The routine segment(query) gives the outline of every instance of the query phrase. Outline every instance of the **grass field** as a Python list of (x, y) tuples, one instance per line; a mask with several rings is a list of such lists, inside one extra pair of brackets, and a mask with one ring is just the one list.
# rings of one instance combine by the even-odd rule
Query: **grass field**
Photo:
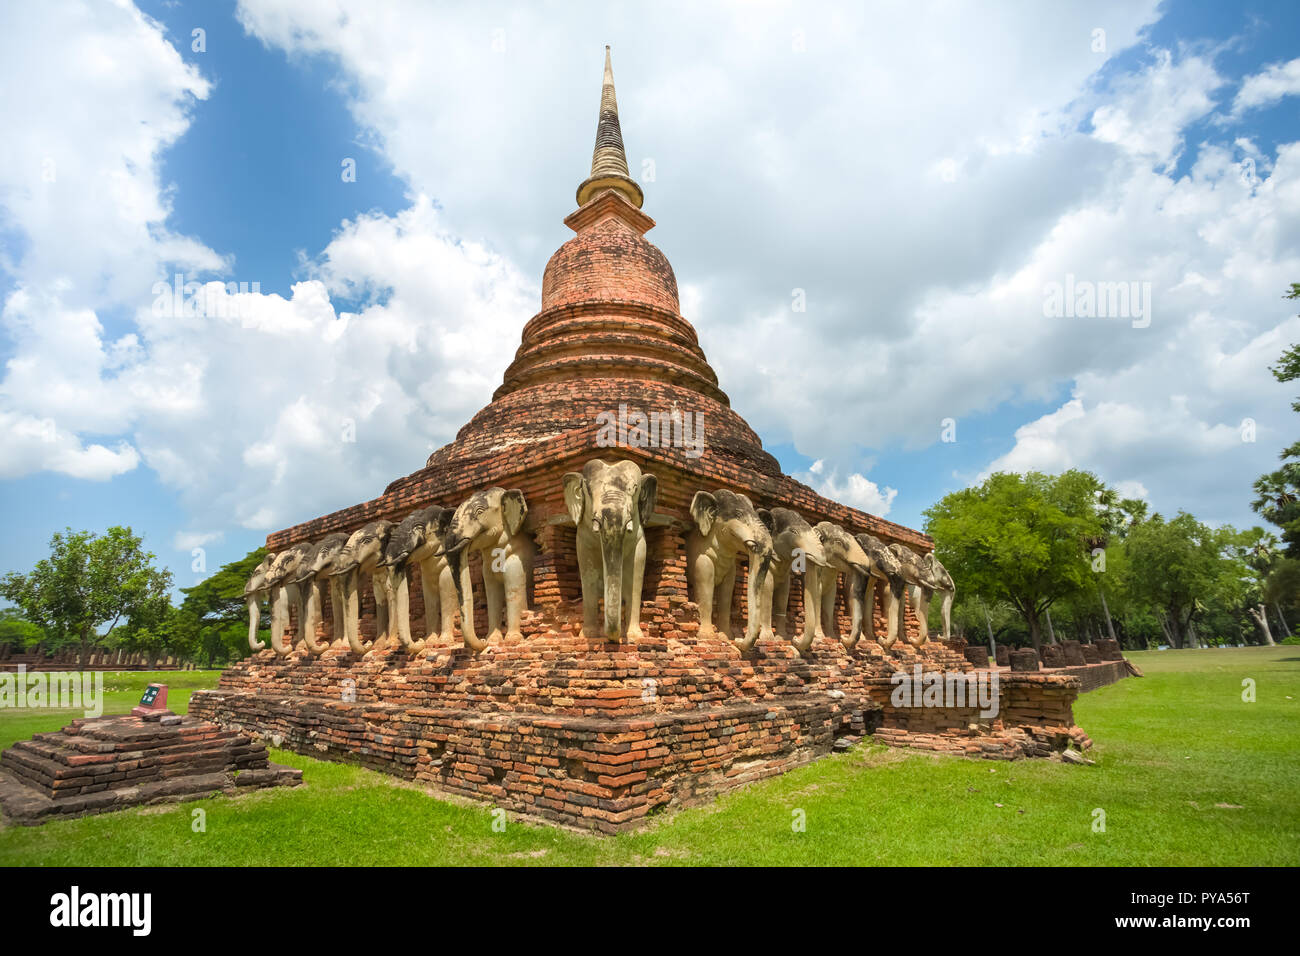
[[(992, 762), (940, 757), (865, 744), (694, 808), (666, 815), (639, 833), (601, 837), (508, 819), (503, 832), (494, 832), (491, 808), (446, 801), (377, 773), (276, 750), (273, 760), (303, 768), (305, 785), (297, 790), (222, 797), (0, 831), (0, 865), (478, 864), (745, 865), (1300, 865), (1300, 647), (1138, 652), (1130, 656), (1147, 674), (1086, 695), (1076, 704), (1076, 719), (1093, 738), (1095, 766), (1071, 766), (1052, 761)], [(0, 745), (65, 724), (69, 714), (0, 710)], [(107, 712), (127, 711), (152, 675), (133, 673), (109, 676)], [(173, 709), (183, 709), (190, 689), (215, 685), (216, 673), (166, 673)], [(1242, 701), (1244, 678), (1255, 680), (1256, 702)], [(193, 832), (193, 810), (206, 813), (206, 832)], [(1105, 813), (1105, 832), (1094, 831), (1098, 809)]]

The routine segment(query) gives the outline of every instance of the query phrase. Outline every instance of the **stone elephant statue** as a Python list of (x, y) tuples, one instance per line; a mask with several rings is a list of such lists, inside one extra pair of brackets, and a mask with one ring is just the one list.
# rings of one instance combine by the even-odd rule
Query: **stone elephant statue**
[(249, 616), (249, 646), (252, 651), (261, 651), (267, 646), (258, 637), (261, 601), (268, 599), (270, 591), (268, 580), (269, 573), (276, 557), (276, 553), (268, 553), (254, 569), (245, 585), (244, 594)]
[[(778, 507), (770, 510), (758, 508), (758, 515), (771, 535), (775, 556), (772, 564), (773, 590), (770, 617), (766, 623), (770, 628), (774, 620), (776, 634), (791, 640), (798, 654), (804, 654), (816, 640), (825, 636), (821, 621), (821, 570), (829, 566), (821, 540), (811, 525), (794, 510)], [(791, 575), (795, 573), (802, 574), (804, 619), (802, 635), (796, 638), (789, 633), (787, 621)]]
[(695, 598), (700, 610), (700, 632), (703, 637), (718, 633), (731, 640), (731, 608), (736, 578), (736, 555), (748, 555), (747, 618), (745, 636), (737, 643), (742, 651), (748, 651), (759, 637), (771, 610), (763, 611), (763, 603), (771, 600), (770, 581), (766, 581), (774, 556), (771, 535), (747, 496), (723, 490), (712, 493), (698, 491), (693, 498), (689, 509), (695, 526), (687, 535), (687, 560)]
[[(289, 655), (293, 648), (293, 641), (285, 643), (284, 636), (289, 624), (291, 606), (300, 606), (300, 590), (296, 579), (314, 547), (313, 542), (302, 542), (278, 553), (267, 575), (267, 583), (270, 588), (271, 612), (271, 645), (276, 654), (282, 657)], [(303, 629), (303, 622), (300, 616), (299, 629)]]
[[(344, 604), (344, 623), (348, 646), (355, 655), (362, 655), (387, 643), (391, 634), (391, 624), (387, 599), (388, 579), (387, 569), (382, 563), (386, 546), (393, 529), (392, 521), (378, 520), (366, 524), (352, 533), (334, 561), (331, 576), (341, 579)], [(363, 577), (369, 577), (376, 604), (376, 638), (371, 646), (362, 642), (360, 631), (360, 586)]]
[(928, 606), (935, 589), (931, 568), (911, 549), (901, 543), (894, 543), (888, 547), (900, 561), (900, 572), (905, 584), (905, 589), (919, 620), (919, 635), (914, 639), (907, 635), (905, 612), (902, 593), (896, 600), (898, 607), (897, 636), (920, 648), (928, 639)]
[[(455, 509), (451, 519), (447, 557), (461, 601), (462, 631), (465, 646), (477, 653), (485, 649), (490, 639), (501, 637), (503, 612), (506, 638), (521, 639), (522, 612), (527, 609), (529, 580), (532, 572), (533, 548), (531, 538), (522, 531), (528, 505), (521, 491), (493, 487), (473, 495)], [(474, 595), (468, 559), (475, 552), (480, 554), (487, 609), (488, 638), (484, 640), (477, 637), (474, 619)]]
[[(576, 525), (576, 550), (583, 597), (583, 637), (590, 638), (600, 631), (608, 641), (637, 640), (643, 636), (639, 623), (646, 556), (645, 526), (652, 516), (657, 498), (657, 478), (643, 473), (634, 462), (625, 460), (610, 464), (598, 459), (587, 462), (581, 473), (569, 472), (563, 478), (565, 506)], [(599, 602), (604, 597), (603, 629), (599, 622)], [(626, 629), (622, 624), (626, 606)]]
[[(871, 562), (873, 573), (855, 583), (863, 588), (861, 599), (865, 608), (867, 630), (871, 638), (887, 649), (894, 643), (900, 610), (899, 599), (903, 593), (904, 581), (899, 560), (884, 542), (871, 534), (859, 533), (855, 538)], [(887, 621), (884, 635), (876, 635), (874, 621), (874, 598), (877, 581), (888, 587), (886, 602)]]
[(837, 574), (844, 572), (850, 608), (851, 627), (849, 635), (840, 639), (846, 648), (853, 649), (863, 634), (866, 613), (865, 594), (867, 581), (875, 572), (871, 560), (857, 540), (839, 525), (828, 521), (818, 522), (814, 529), (822, 543), (828, 565), (821, 570), (822, 625), (825, 632), (838, 637), (835, 609)]
[(346, 631), (342, 582), (333, 573), (338, 556), (343, 550), (349, 538), (345, 533), (337, 532), (329, 535), (314, 545), (308, 556), (301, 564), (299, 574), (294, 583), (299, 587), (301, 604), (299, 619), (302, 623), (302, 639), (309, 653), (316, 657), (329, 648), (329, 644), (319, 644), (316, 640), (316, 628), (321, 619), (324, 587), (329, 587), (334, 640), (341, 645)]
[[(420, 509), (407, 516), (392, 532), (385, 550), (384, 564), (388, 569), (389, 601), (398, 637), (405, 649), (418, 654), (435, 640), (450, 640), (454, 633), (455, 616), (459, 603), (456, 586), (447, 555), (453, 511), (436, 505)], [(426, 636), (417, 641), (412, 638), (410, 624), (408, 571), (411, 565), (419, 566)]]
[(927, 574), (932, 591), (941, 595), (941, 613), (943, 625), (942, 639), (947, 640), (951, 638), (951, 609), (955, 594), (955, 584), (951, 576), (932, 551), (922, 558), (922, 569)]

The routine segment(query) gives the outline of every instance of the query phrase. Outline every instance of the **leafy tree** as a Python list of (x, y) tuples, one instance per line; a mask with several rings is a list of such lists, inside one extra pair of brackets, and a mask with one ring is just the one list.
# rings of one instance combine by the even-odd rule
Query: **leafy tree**
[(154, 567), (155, 555), (142, 549), (142, 540), (129, 529), (114, 526), (101, 535), (86, 531), (57, 533), (50, 539), (50, 557), (40, 560), (29, 574), (10, 573), (0, 580), (0, 595), (15, 603), (28, 619), (49, 633), (75, 640), (79, 648), (81, 666), (86, 667), (92, 646), (108, 637), (118, 624), (144, 611), (147, 605), (171, 587), (171, 571)]
[(1230, 526), (1212, 530), (1188, 513), (1180, 511), (1175, 518), (1167, 520), (1158, 514), (1135, 528), (1126, 541), (1130, 586), (1135, 596), (1147, 602), (1155, 612), (1169, 644), (1177, 648), (1201, 643), (1195, 623), (1203, 619), (1211, 606), (1242, 604), (1246, 596), (1244, 588), (1251, 571), (1243, 558), (1247, 546), (1242, 535)]
[[(1258, 478), (1253, 485), (1255, 495), (1250, 506), (1266, 520), (1280, 528), (1288, 557), (1300, 559), (1300, 442), (1295, 442), (1280, 453), (1282, 465), (1279, 469)], [(1300, 379), (1300, 344), (1293, 344), (1280, 357), (1277, 365), (1269, 368), (1273, 375), (1279, 382), (1291, 382)], [(1290, 292), (1283, 296), (1289, 299), (1300, 299), (1300, 283), (1292, 283)], [(1300, 398), (1292, 402), (1292, 409), (1300, 413)]]
[(1043, 617), (1056, 602), (1095, 585), (1088, 547), (1107, 533), (1105, 510), (1098, 497), (1106, 488), (1092, 473), (1072, 469), (1055, 477), (1036, 472), (1023, 475), (996, 473), (979, 486), (952, 493), (924, 512), (927, 532), (936, 540), (936, 552), (958, 584), (958, 593), (966, 588), (990, 601), (1007, 601), (1023, 619), (1034, 647), (1041, 649)]
[(40, 643), (45, 637), (44, 631), (37, 625), (26, 619), (19, 608), (0, 608), (0, 645), (9, 645), (17, 652), (21, 652)]
[(181, 606), (181, 626), (187, 628), (196, 649), (206, 657), (208, 667), (213, 667), (215, 662), (241, 658), (248, 653), (247, 634), (247, 609), (244, 596), (244, 587), (253, 570), (266, 556), (266, 548), (258, 548), (239, 560), (225, 565), (194, 587), (181, 589), (185, 597)]

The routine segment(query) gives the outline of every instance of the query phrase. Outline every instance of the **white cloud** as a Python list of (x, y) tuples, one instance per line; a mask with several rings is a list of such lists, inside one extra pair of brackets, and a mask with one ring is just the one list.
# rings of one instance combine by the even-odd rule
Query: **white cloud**
[(1273, 105), (1286, 96), (1300, 94), (1300, 57), (1287, 62), (1275, 64), (1244, 79), (1232, 104), (1232, 114), (1238, 116), (1250, 110)]
[[(16, 118), (18, 163), (1, 171), (7, 225), (24, 236), (3, 321), (15, 348), (0, 388), (0, 430), (11, 435), (52, 422), (63, 446), (25, 439), (6, 465), (11, 476), (46, 467), (103, 478), (143, 462), (179, 493), (195, 528), (276, 528), (377, 494), (390, 479), (415, 469), (491, 395), (538, 300), (537, 283), (591, 154), (602, 43), (611, 41), (631, 166), (655, 160), (645, 209), (661, 223), (651, 235), (675, 263), (685, 306), (733, 404), (770, 443), (788, 442), (823, 466), (804, 479), (830, 496), (884, 515), (898, 492), (865, 478), (864, 448), (934, 444), (940, 421), (1073, 390), (1071, 401), (1018, 431), (1015, 446), (988, 467), (1096, 467), (1106, 479), (1194, 510), (1243, 509), (1249, 483), (1289, 438), (1288, 394), (1264, 368), (1300, 333), (1279, 294), (1300, 274), (1300, 147), (1285, 143), (1270, 157), (1245, 136), (1233, 144), (1188, 143), (1188, 126), (1212, 115), (1222, 80), (1208, 55), (1154, 53), (1148, 66), (1100, 82), (1091, 29), (1105, 21), (1110, 56), (1132, 46), (1157, 5), (940, 7), (804, 8), (670, 7), (651, 19), (600, 6), (546, 10), (242, 0), (238, 16), (257, 38), (292, 55), (329, 56), (364, 133), (411, 188), (412, 206), (397, 216), (365, 215), (345, 224), (288, 297), (249, 294), (229, 316), (157, 319), (147, 305), (162, 262), (220, 271), (227, 260), (191, 238), (170, 234), (157, 157), (181, 132), (209, 88), (147, 20), (125, 7), (71, 7), (56, 37), (24, 8), (6, 10), (0, 49), (0, 108)], [(1089, 281), (1151, 281), (1152, 325), (1044, 317), (1043, 287), (1070, 274)], [(107, 332), (104, 310), (127, 303), (134, 316), (129, 331)], [(1242, 417), (1260, 422), (1256, 444), (1229, 441)], [(41, 161), (56, 154), (58, 192), (41, 191)], [(1287, 81), (1243, 83), (1258, 104)], [(806, 290), (808, 312), (791, 311), (791, 289)], [(1196, 160), (1175, 179), (1174, 162), (1194, 146)], [(807, 53), (792, 50), (792, 30), (804, 31)], [(364, 303), (356, 313), (339, 312), (341, 296)], [(101, 83), (106, 49), (117, 72)]]
[(835, 470), (827, 471), (824, 461), (819, 459), (810, 465), (807, 472), (794, 475), (796, 479), (812, 487), (821, 495), (871, 514), (883, 517), (888, 514), (894, 499), (898, 493), (897, 489), (887, 487), (883, 489), (860, 473), (852, 473), (841, 479)]

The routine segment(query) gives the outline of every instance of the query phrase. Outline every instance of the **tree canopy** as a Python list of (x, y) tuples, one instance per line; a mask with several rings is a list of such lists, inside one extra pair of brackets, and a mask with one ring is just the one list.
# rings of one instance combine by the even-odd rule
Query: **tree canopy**
[(147, 614), (166, 598), (172, 583), (171, 572), (154, 566), (155, 556), (142, 548), (142, 540), (128, 528), (113, 526), (102, 534), (68, 529), (51, 537), (49, 557), (40, 560), (28, 574), (8, 573), (0, 582), (0, 594), (19, 607), (26, 618), (49, 634), (77, 642), (82, 666), (86, 666), (91, 646), (133, 615)]

